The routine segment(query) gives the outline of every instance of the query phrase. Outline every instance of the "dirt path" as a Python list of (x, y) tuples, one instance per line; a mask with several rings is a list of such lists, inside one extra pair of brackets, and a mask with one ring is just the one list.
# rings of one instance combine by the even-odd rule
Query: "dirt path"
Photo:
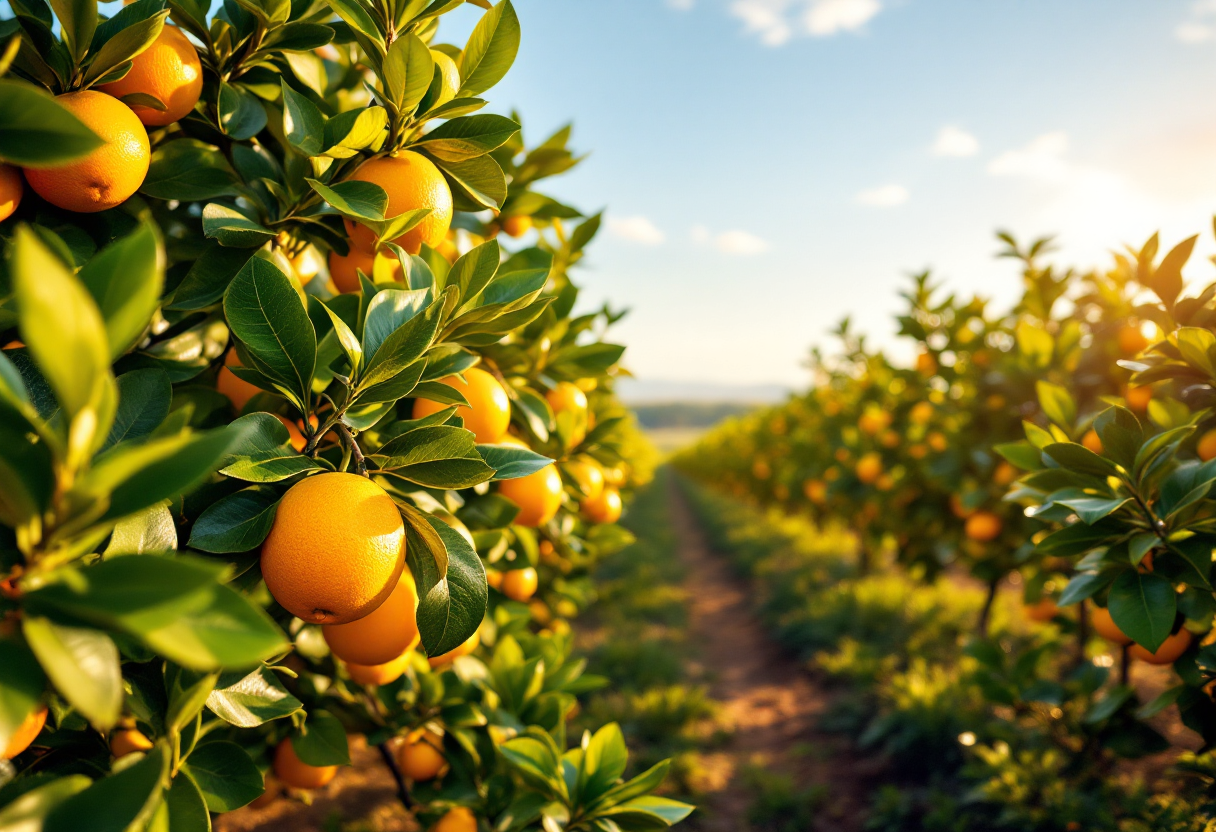
[(724, 716), (734, 733), (723, 749), (707, 756), (706, 763), (714, 769), (709, 780), (721, 787), (708, 796), (705, 812), (695, 816), (697, 828), (709, 832), (737, 832), (748, 828), (747, 813), (756, 793), (743, 775), (749, 766), (760, 765), (766, 770), (792, 776), (797, 792), (822, 786), (824, 795), (813, 829), (845, 832), (862, 829), (865, 782), (875, 774), (872, 761), (866, 764), (854, 755), (844, 737), (819, 731), (817, 724), (832, 700), (793, 657), (776, 644), (753, 613), (753, 599), (745, 582), (734, 574), (725, 558), (712, 553), (704, 534), (673, 479), (671, 490), (672, 517), (680, 539), (679, 556), (687, 567), (692, 641), (703, 646), (697, 658), (705, 664), (712, 697), (722, 703)]

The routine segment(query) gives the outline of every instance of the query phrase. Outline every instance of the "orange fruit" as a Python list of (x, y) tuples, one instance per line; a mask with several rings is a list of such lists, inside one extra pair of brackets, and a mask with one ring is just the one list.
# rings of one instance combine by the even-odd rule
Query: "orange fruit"
[(563, 471), (579, 492), (587, 499), (592, 499), (599, 496), (605, 486), (605, 479), (603, 471), (594, 461), (587, 459), (576, 459), (564, 464)]
[(890, 491), (895, 485), (895, 481), (894, 477), (884, 472), (875, 482), (875, 487), (881, 491)]
[(428, 662), (433, 669), (449, 664), (459, 658), (471, 654), (477, 647), (480, 643), (480, 637), (479, 632), (475, 632), (467, 640), (460, 645), (449, 652), (433, 657), (428, 657)]
[(1083, 436), (1080, 443), (1089, 450), (1096, 454), (1103, 454), (1103, 445), (1100, 437), (1095, 429), (1089, 429)]
[(375, 665), (365, 665), (348, 662), (345, 665), (348, 673), (355, 682), (365, 685), (382, 685), (391, 683), (404, 674), (410, 662), (410, 651), (406, 650), (400, 656), (387, 662)]
[(365, 617), (382, 605), (398, 585), (405, 561), (405, 529), (396, 505), (383, 489), (363, 476), (341, 472), (328, 472), (306, 478), (292, 486), (279, 502), (273, 525), (261, 551), (261, 571), (268, 590), (280, 605), (304, 621), (321, 624), (343, 624)]
[(936, 374), (938, 370), (938, 365), (936, 360), (932, 354), (928, 352), (923, 352), (917, 355), (916, 364), (916, 369), (923, 376), (930, 377)]
[(586, 420), (588, 403), (585, 393), (575, 384), (568, 382), (559, 382), (554, 388), (546, 393), (546, 399), (555, 414), (570, 412), (575, 414), (576, 424), (575, 434), (571, 438), (571, 444), (576, 446), (582, 442), (585, 437), (588, 425), (580, 420)]
[(874, 409), (867, 409), (861, 416), (858, 421), (858, 426), (861, 431), (869, 435), (875, 435), (887, 428), (890, 423), (891, 419), (890, 415), (885, 411)]
[(1198, 455), (1204, 462), (1209, 461), (1216, 457), (1216, 429), (1211, 429), (1203, 434), (1198, 441), (1196, 449)]
[(1118, 331), (1117, 339), (1120, 352), (1125, 356), (1129, 357), (1137, 355), (1147, 348), (1149, 342), (1138, 326), (1128, 324)]
[(488, 586), (497, 590), (501, 590), (503, 574), (500, 570), (486, 567), (486, 577)]
[(452, 808), (445, 813), (436, 824), (431, 827), (430, 832), (477, 832), (478, 828), (476, 817), (468, 807), (458, 806)]
[(320, 264), (316, 249), (310, 245), (291, 258), (290, 262), (296, 279), (302, 285), (309, 283), (320, 271)]
[(1149, 386), (1133, 386), (1129, 385), (1126, 392), (1125, 396), (1129, 409), (1139, 412), (1143, 412), (1147, 410), (1150, 401), (1152, 397), (1152, 388)]
[(274, 778), (271, 774), (267, 773), (264, 777), (264, 792), (247, 806), (252, 809), (259, 809), (269, 805), (279, 798), (282, 791), (282, 787), (278, 780)]
[(828, 489), (827, 484), (820, 480), (811, 479), (804, 482), (803, 489), (805, 496), (812, 502), (818, 504), (822, 504), (826, 502)]
[(361, 271), (370, 280), (374, 280), (374, 271), (378, 264), (383, 272), (387, 267), (394, 281), (403, 282), (404, 274), (400, 261), (394, 256), (383, 254), (371, 255), (351, 245), (348, 255), (342, 256), (331, 250), (328, 259), (330, 276), (338, 290), (343, 293), (360, 292), (361, 286), (357, 272)]
[(0, 758), (11, 760), (28, 748), (38, 736), (45, 724), (49, 709), (43, 704), (27, 715), (9, 739)]
[(423, 728), (410, 732), (398, 750), (398, 763), (402, 774), (411, 780), (421, 782), (428, 781), (446, 773), (449, 766), (442, 752), (443, 739), (441, 735), (431, 730)]
[(0, 221), (7, 219), (16, 211), (22, 199), (24, 188), (20, 170), (12, 165), (0, 164)]
[(1095, 605), (1091, 614), (1090, 620), (1095, 632), (1103, 638), (1118, 645), (1126, 645), (1131, 644), (1133, 640), (1125, 635), (1114, 622), (1108, 608), (1100, 607)]
[(293, 449), (298, 452), (302, 452), (306, 446), (306, 440), (301, 430), (296, 424), (280, 414), (274, 413), (274, 417), (280, 421), (288, 431), (290, 444)]
[(543, 525), (554, 517), (561, 505), (563, 488), (559, 472), (555, 464), (550, 463), (534, 473), (523, 477), (500, 481), (498, 485), (499, 493), (521, 509), (514, 521), (516, 525), (535, 527)]
[(909, 417), (912, 422), (919, 424), (926, 424), (932, 419), (934, 412), (933, 405), (925, 401), (920, 401), (913, 407), (909, 413)]
[(605, 485), (619, 488), (625, 484), (627, 477), (627, 473), (621, 465), (609, 468), (603, 470)]
[(908, 447), (908, 453), (911, 458), (919, 460), (924, 458), (928, 453), (928, 449), (926, 445), (922, 443), (914, 443)]
[(1129, 655), (1135, 658), (1150, 664), (1159, 665), (1171, 664), (1181, 656), (1189, 646), (1192, 640), (1192, 634), (1187, 629), (1181, 629), (1177, 633), (1170, 635), (1154, 653), (1150, 653), (1147, 649), (1138, 644), (1131, 644), (1128, 648)]
[(273, 772), (276, 778), (289, 787), (304, 789), (312, 789), (319, 788), (329, 783), (337, 773), (337, 766), (312, 766), (300, 760), (289, 738), (281, 741), (276, 749), (273, 762)]
[(1023, 610), (1025, 615), (1029, 620), (1040, 623), (1046, 623), (1051, 621), (1059, 612), (1059, 608), (1055, 601), (1049, 597), (1042, 597), (1040, 600), (1032, 604), (1024, 605)]
[(968, 509), (963, 502), (961, 495), (957, 494), (951, 494), (949, 502), (952, 513), (957, 517), (961, 519), (965, 519), (974, 513), (974, 509)]
[(203, 86), (203, 73), (199, 56), (193, 45), (177, 27), (165, 25), (156, 40), (132, 60), (132, 68), (123, 79), (97, 87), (103, 92), (118, 98), (135, 93), (150, 95), (165, 105), (165, 111), (134, 104), (131, 109), (145, 126), (162, 126), (172, 124), (189, 114), (198, 102)]
[(112, 755), (116, 758), (120, 758), (136, 752), (145, 752), (153, 748), (153, 743), (137, 729), (116, 729), (111, 733), (109, 743)]
[[(449, 385), (461, 393), (470, 404), (466, 406), (457, 406), (456, 413), (464, 422), (465, 427), (474, 433), (478, 444), (495, 444), (503, 441), (510, 422), (510, 400), (504, 387), (493, 375), (484, 370), (475, 367), (464, 371), (465, 381), (455, 375), (440, 379), (441, 383)], [(419, 419), (445, 409), (448, 405), (427, 399), (415, 399), (411, 418)]]
[(501, 592), (512, 600), (523, 602), (531, 598), (536, 592), (538, 585), (538, 576), (536, 570), (530, 566), (523, 569), (510, 570), (503, 573), (501, 581)]
[(516, 238), (520, 237), (532, 228), (533, 223), (531, 216), (509, 216), (500, 219), (501, 226), (504, 233), (511, 237)]
[(858, 479), (865, 484), (871, 484), (877, 481), (883, 471), (883, 466), (881, 456), (874, 452), (869, 452), (861, 457), (858, 461), (855, 468), (855, 473)]
[(79, 213), (99, 212), (121, 204), (138, 190), (147, 174), (150, 162), (150, 147), (146, 129), (131, 109), (114, 97), (94, 89), (59, 95), (55, 100), (79, 119), (106, 143), (81, 159), (61, 166), (24, 169), (26, 180), (38, 195), (57, 207)]
[(546, 626), (552, 622), (553, 616), (549, 608), (544, 602), (539, 599), (533, 599), (528, 603), (529, 609), (532, 619), (542, 626)]
[(949, 443), (945, 435), (940, 432), (935, 431), (928, 434), (926, 440), (930, 448), (937, 453), (943, 453), (948, 449)]
[[(374, 158), (361, 165), (351, 177), (352, 180), (372, 182), (382, 187), (389, 197), (385, 217), (392, 217), (411, 210), (427, 208), (432, 210), (418, 225), (393, 241), (411, 254), (419, 254), (422, 243), (434, 247), (443, 241), (449, 230), (453, 212), (453, 202), (450, 189), (442, 173), (429, 159), (413, 151), (403, 150), (396, 155)], [(344, 223), (351, 242), (365, 253), (371, 254), (375, 252), (376, 236), (369, 228), (346, 219)]]
[(230, 400), (235, 410), (240, 413), (248, 402), (254, 395), (263, 392), (260, 388), (238, 377), (226, 368), (243, 366), (240, 361), (235, 348), (230, 348), (225, 357), (223, 364), (217, 377), (216, 389)]
[(989, 511), (976, 511), (967, 518), (965, 526), (965, 533), (968, 538), (981, 542), (988, 542), (998, 537), (1003, 529), (1003, 521), (999, 516)]
[(415, 582), (409, 568), (404, 568), (395, 587), (386, 600), (363, 618), (344, 624), (327, 624), (322, 627), (323, 636), (334, 655), (349, 663), (368, 666), (380, 665), (392, 661), (415, 646), (420, 638), (416, 620), (418, 600)]
[(1018, 478), (1018, 469), (1016, 468), (1007, 461), (1002, 461), (997, 466), (993, 474), (993, 482), (1000, 486), (1008, 485)]
[(762, 459), (758, 459), (753, 462), (752, 469), (752, 476), (757, 479), (762, 480), (766, 480), (770, 478), (772, 473), (771, 467), (768, 462)]
[(596, 523), (613, 523), (620, 519), (622, 512), (622, 502), (619, 492), (614, 488), (606, 487), (597, 498), (583, 501), (580, 505), (582, 512), (586, 518)]

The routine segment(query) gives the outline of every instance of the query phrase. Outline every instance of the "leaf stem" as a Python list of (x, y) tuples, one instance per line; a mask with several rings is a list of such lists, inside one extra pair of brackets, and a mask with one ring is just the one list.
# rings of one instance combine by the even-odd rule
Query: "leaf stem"
[(367, 471), (365, 459), (353, 435), (347, 426), (340, 422), (337, 425), (339, 433), (343, 437), (344, 443), (353, 454), (358, 474), (365, 477), (369, 476)]

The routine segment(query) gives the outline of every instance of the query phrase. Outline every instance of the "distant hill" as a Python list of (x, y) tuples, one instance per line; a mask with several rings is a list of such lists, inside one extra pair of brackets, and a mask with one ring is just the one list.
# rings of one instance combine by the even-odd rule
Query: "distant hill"
[(759, 405), (753, 403), (731, 402), (667, 402), (651, 404), (635, 404), (632, 408), (637, 415), (640, 424), (645, 430), (668, 429), (709, 428), (730, 417), (740, 415), (756, 409)]
[(791, 391), (786, 387), (774, 384), (740, 385), (625, 378), (620, 378), (616, 385), (616, 392), (626, 404), (634, 405), (664, 403), (744, 403), (749, 405), (778, 403), (785, 400)]

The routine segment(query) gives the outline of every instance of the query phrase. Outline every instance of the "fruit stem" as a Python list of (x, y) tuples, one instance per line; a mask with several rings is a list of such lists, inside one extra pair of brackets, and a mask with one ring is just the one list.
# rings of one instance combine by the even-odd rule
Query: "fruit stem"
[(347, 426), (338, 421), (337, 426), (344, 442), (353, 454), (356, 466), (357, 472), (364, 477), (368, 477), (365, 459), (357, 442)]
[(382, 743), (376, 746), (385, 764), (392, 774), (398, 789), (398, 797), (404, 808), (408, 811), (413, 812), (413, 803), (404, 779), (391, 752), (386, 743)]

